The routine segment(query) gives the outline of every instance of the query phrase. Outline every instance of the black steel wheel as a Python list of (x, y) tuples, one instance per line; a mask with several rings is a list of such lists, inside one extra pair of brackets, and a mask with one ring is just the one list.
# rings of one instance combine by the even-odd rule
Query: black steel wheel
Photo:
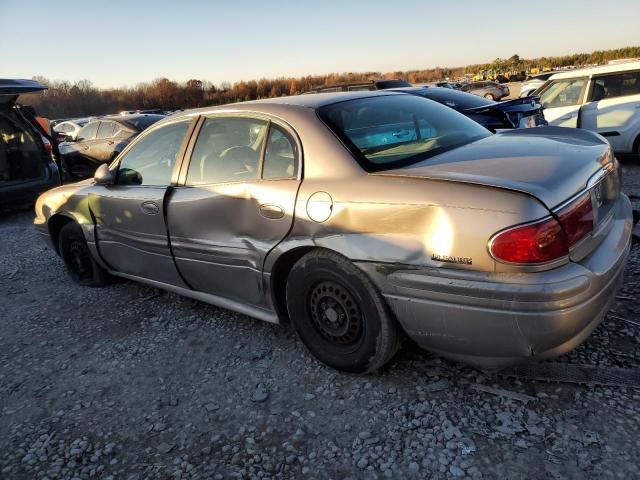
[(76, 222), (68, 222), (60, 231), (58, 241), (59, 252), (65, 264), (67, 271), (75, 283), (85, 286), (100, 287), (108, 283), (109, 275), (93, 258), (81, 228)]
[(307, 254), (294, 265), (287, 281), (287, 306), (292, 325), (305, 345), (315, 357), (332, 367), (354, 373), (367, 373), (378, 369), (390, 360), (400, 347), (401, 331), (388, 309), (382, 297), (369, 278), (346, 258), (334, 252), (318, 249)]

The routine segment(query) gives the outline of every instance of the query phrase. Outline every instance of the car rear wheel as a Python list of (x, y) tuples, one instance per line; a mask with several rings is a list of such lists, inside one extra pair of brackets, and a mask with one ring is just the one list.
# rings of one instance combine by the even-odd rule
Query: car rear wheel
[(315, 250), (305, 255), (293, 266), (287, 282), (286, 295), (289, 315), (294, 328), (305, 345), (317, 359), (334, 368), (353, 373), (367, 373), (377, 370), (390, 360), (399, 349), (401, 337), (401, 330), (392, 316), (378, 291), (367, 276), (347, 259), (339, 254), (325, 250)]
[(109, 281), (110, 276), (107, 271), (98, 264), (92, 256), (81, 228), (76, 222), (71, 222), (63, 226), (60, 231), (58, 242), (60, 254), (65, 264), (67, 270), (73, 281), (83, 286), (100, 287), (106, 285)]
[(486, 93), (483, 97), (489, 100), (494, 100), (494, 96), (490, 93)]

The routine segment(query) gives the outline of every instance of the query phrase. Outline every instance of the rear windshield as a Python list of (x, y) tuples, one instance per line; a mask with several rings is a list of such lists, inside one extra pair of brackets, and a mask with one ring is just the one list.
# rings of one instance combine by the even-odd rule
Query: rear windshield
[(459, 111), (474, 108), (486, 106), (495, 103), (494, 101), (486, 99), (483, 97), (460, 91), (449, 88), (435, 88), (431, 87), (419, 92), (420, 95), (446, 105)]
[(163, 115), (157, 115), (149, 114), (151, 115), (146, 115), (129, 119), (124, 122), (130, 125), (137, 130), (141, 131), (147, 128), (161, 119), (166, 117)]
[(351, 151), (355, 157), (366, 170), (373, 171), (403, 166), (420, 161), (443, 152), (491, 135), (489, 131), (472, 120), (448, 107), (424, 98), (412, 95), (393, 95), (363, 98), (342, 102), (321, 107), (318, 112), (320, 117), (333, 131)]

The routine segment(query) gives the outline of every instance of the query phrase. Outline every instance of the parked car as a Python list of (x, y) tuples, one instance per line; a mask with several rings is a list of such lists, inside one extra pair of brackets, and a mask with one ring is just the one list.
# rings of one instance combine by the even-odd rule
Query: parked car
[(616, 153), (629, 153), (640, 154), (640, 62), (628, 62), (628, 63), (608, 65), (554, 74), (535, 94), (539, 95), (545, 110), (545, 116), (551, 125), (580, 128), (599, 133), (607, 139)]
[(56, 134), (57, 139), (61, 141), (66, 141), (68, 136), (70, 139), (75, 141), (78, 133), (89, 121), (89, 118), (81, 118), (79, 119), (66, 120), (58, 123), (53, 126), (53, 130)]
[(79, 179), (91, 177), (100, 164), (111, 162), (129, 143), (135, 137), (146, 128), (165, 117), (164, 115), (148, 114), (134, 114), (106, 116), (88, 122), (77, 134), (75, 139), (70, 136), (59, 147), (64, 170), (69, 179)]
[(632, 215), (630, 200), (620, 192), (619, 167), (606, 141), (591, 132), (547, 127), (492, 133), (455, 110), (417, 96), (385, 91), (294, 96), (192, 110), (160, 121), (134, 140), (110, 166), (100, 166), (93, 180), (60, 187), (42, 195), (36, 205), (35, 227), (62, 258), (72, 279), (82, 285), (103, 286), (112, 273), (272, 322), (290, 322), (308, 349), (319, 359), (335, 368), (360, 373), (377, 369), (394, 356), (405, 333), (427, 350), (477, 365), (498, 366), (560, 355), (581, 343), (602, 320), (621, 281), (630, 246)]
[(355, 82), (330, 85), (321, 87), (305, 92), (305, 94), (320, 93), (342, 92), (357, 91), (369, 91), (380, 90), (403, 87), (408, 87), (412, 85), (406, 81), (395, 79), (383, 80), (363, 82)]
[(530, 95), (543, 85), (555, 72), (547, 72), (542, 74), (532, 75), (528, 76), (525, 81), (521, 84), (520, 93), (520, 97), (525, 97)]
[(466, 84), (461, 87), (462, 91), (483, 97), (490, 100), (494, 100), (498, 101), (507, 96), (509, 96), (510, 92), (509, 87), (492, 81), (479, 81)]
[(48, 137), (29, 109), (17, 103), (18, 95), (46, 90), (46, 86), (31, 80), (0, 79), (0, 210), (6, 210), (33, 203), (39, 194), (61, 183), (59, 169), (54, 155), (52, 141)]
[(543, 109), (537, 97), (522, 98), (509, 101), (498, 102), (450, 88), (434, 87), (408, 87), (391, 90), (419, 96), (441, 103), (469, 117), (493, 132), (500, 129), (524, 128), (542, 126), (547, 126), (544, 116)]

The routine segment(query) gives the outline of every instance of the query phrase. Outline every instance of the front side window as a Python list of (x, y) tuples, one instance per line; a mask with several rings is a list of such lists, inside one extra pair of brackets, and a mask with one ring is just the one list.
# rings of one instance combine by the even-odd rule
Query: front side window
[(268, 122), (264, 120), (244, 117), (215, 117), (206, 119), (201, 129), (192, 154), (187, 174), (186, 185), (193, 185), (225, 183), (256, 180), (259, 174), (259, 162), (268, 128)]
[(144, 185), (161, 186), (168, 185), (171, 181), (172, 172), (186, 132), (192, 120), (188, 119), (163, 126), (151, 132), (142, 138), (126, 152), (119, 164), (116, 183), (120, 185)]
[(542, 105), (547, 108), (573, 106), (580, 103), (582, 91), (585, 84), (585, 78), (576, 78), (578, 79), (557, 80), (552, 82), (541, 92), (540, 97)]
[(365, 169), (371, 171), (401, 166), (423, 160), (443, 152), (491, 135), (489, 131), (472, 120), (448, 107), (432, 101), (412, 95), (391, 95), (385, 96), (362, 98), (333, 104), (322, 107), (318, 112), (320, 117), (346, 145)]
[(77, 141), (91, 140), (95, 138), (98, 128), (100, 122), (92, 122), (88, 124), (80, 130), (77, 136)]
[(297, 152), (296, 145), (284, 131), (279, 127), (272, 124), (270, 129), (264, 157), (263, 170), (262, 178), (265, 179), (291, 178), (295, 177), (297, 173), (296, 168), (296, 162)]
[(102, 121), (98, 129), (97, 136), (98, 139), (108, 138), (112, 137), (115, 132), (115, 124), (112, 122)]

